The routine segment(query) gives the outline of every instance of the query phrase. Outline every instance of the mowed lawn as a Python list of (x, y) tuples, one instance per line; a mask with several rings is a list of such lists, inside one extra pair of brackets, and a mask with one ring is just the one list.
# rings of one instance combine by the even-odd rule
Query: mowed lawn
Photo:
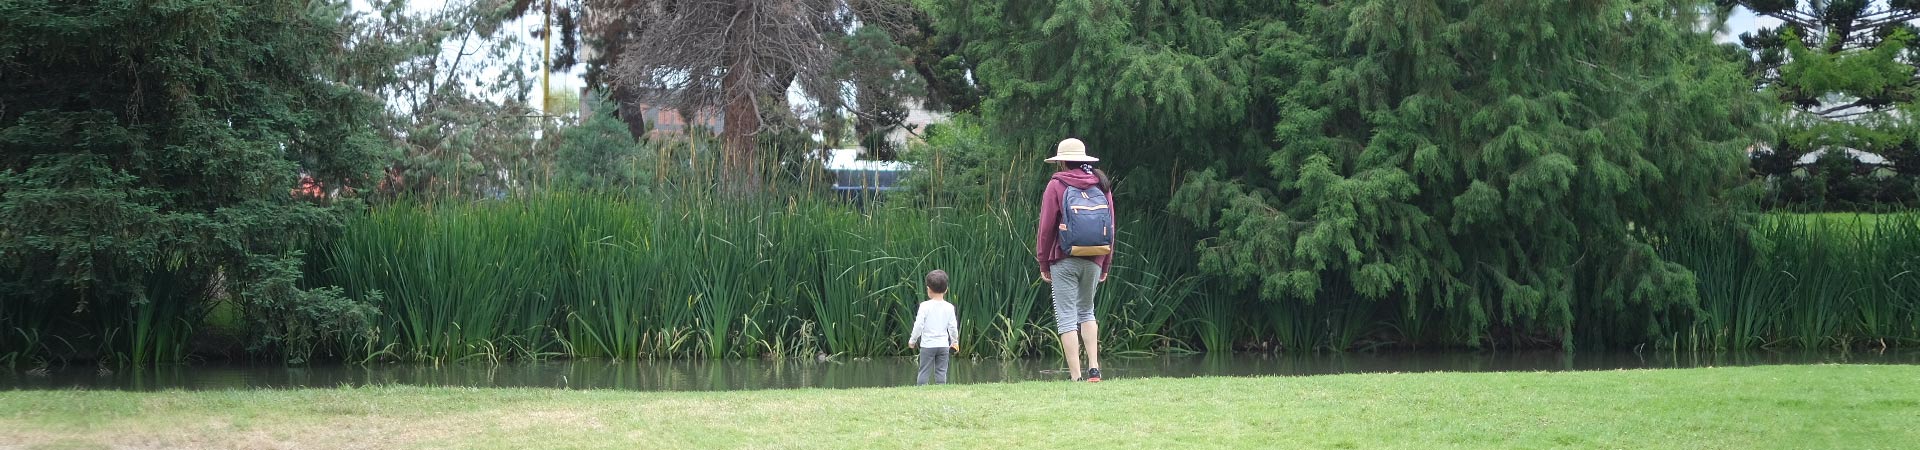
[(1130, 448), (1920, 448), (1920, 366), (1822, 365), (1585, 372), (1372, 374), (1298, 377), (1151, 379), (1116, 379), (1101, 383), (1038, 382), (840, 390), (813, 389), (724, 392), (653, 392), (399, 387), (281, 390), (133, 392), (99, 391), (0, 392), (0, 448), (1038, 448), (1092, 450)]

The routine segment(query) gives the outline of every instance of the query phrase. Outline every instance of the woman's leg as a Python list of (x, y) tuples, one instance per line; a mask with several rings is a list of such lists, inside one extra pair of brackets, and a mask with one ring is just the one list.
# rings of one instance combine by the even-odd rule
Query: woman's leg
[(1060, 338), (1070, 374), (1070, 379), (1078, 381), (1081, 377), (1080, 348), (1080, 340), (1077, 330), (1073, 332), (1068, 332), (1060, 334)]
[(1085, 347), (1088, 368), (1098, 370), (1101, 366), (1099, 360), (1099, 346), (1097, 321), (1094, 315), (1095, 307), (1094, 300), (1098, 287), (1101, 271), (1098, 265), (1089, 261), (1084, 265), (1088, 268), (1083, 272), (1079, 290), (1076, 309), (1079, 315), (1078, 319), (1079, 339)]
[(1090, 321), (1080, 324), (1079, 331), (1079, 340), (1084, 345), (1087, 362), (1087, 367), (1091, 369), (1099, 369), (1101, 366), (1099, 360), (1098, 327), (1096, 321)]
[(1078, 293), (1081, 275), (1078, 266), (1071, 262), (1077, 258), (1069, 258), (1055, 262), (1049, 269), (1052, 279), (1051, 283), (1056, 324), (1056, 330), (1061, 342), (1071, 379), (1078, 380), (1081, 375), (1079, 326)]

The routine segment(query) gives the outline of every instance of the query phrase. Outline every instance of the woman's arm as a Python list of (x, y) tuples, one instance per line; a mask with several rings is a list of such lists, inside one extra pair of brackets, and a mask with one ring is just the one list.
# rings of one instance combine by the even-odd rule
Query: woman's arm
[(1115, 194), (1109, 190), (1107, 193), (1108, 212), (1110, 223), (1110, 229), (1113, 233), (1111, 241), (1113, 251), (1101, 258), (1097, 261), (1101, 269), (1100, 282), (1105, 282), (1110, 272), (1110, 268), (1112, 260), (1119, 252), (1119, 246), (1118, 241), (1121, 234), (1117, 224), (1117, 218)]
[(1050, 180), (1042, 196), (1039, 215), (1037, 219), (1036, 244), (1036, 260), (1043, 278), (1050, 276), (1047, 264), (1051, 256), (1057, 252), (1059, 219), (1064, 193), (1064, 189), (1057, 180)]

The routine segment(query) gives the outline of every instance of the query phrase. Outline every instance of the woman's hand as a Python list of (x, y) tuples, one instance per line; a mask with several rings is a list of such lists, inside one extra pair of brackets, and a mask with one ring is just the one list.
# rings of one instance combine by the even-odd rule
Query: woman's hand
[(1100, 277), (1098, 281), (1102, 283), (1106, 282), (1108, 278), (1108, 273), (1103, 272)]
[(1049, 272), (1045, 271), (1040, 271), (1040, 277), (1044, 282), (1051, 283), (1052, 281), (1051, 277)]

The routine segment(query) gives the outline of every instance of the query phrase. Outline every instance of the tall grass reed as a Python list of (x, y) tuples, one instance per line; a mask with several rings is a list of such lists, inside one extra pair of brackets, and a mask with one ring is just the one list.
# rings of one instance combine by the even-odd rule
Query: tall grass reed
[(1695, 226), (1662, 248), (1666, 256), (1693, 270), (1698, 280), (1699, 302), (1693, 325), (1660, 345), (1697, 350), (1728, 350), (1762, 348), (1810, 348), (1889, 347), (1920, 343), (1920, 214), (1907, 213), (1886, 215), (1827, 214), (1823, 215), (1780, 214), (1767, 216), (1752, 226), (1750, 236), (1731, 223)]
[[(962, 317), (963, 355), (1007, 357), (1035, 354), (1053, 345), (1046, 286), (1038, 280), (1031, 241), (1031, 208), (934, 208), (873, 204), (858, 208), (833, 200), (808, 197), (681, 200), (578, 193), (550, 193), (525, 198), (456, 203), (391, 205), (349, 222), (346, 234), (316, 251), (315, 281), (342, 286), (351, 295), (376, 292), (382, 319), (377, 347), (396, 359), (442, 362), (556, 356), (607, 358), (869, 357), (906, 354), (905, 339), (917, 304), (925, 299), (923, 274), (937, 268), (953, 274), (950, 295)], [(1111, 351), (1151, 352), (1184, 347), (1174, 332), (1178, 307), (1198, 284), (1179, 242), (1155, 238), (1164, 232), (1140, 220), (1123, 225), (1122, 255), (1102, 296)]]

